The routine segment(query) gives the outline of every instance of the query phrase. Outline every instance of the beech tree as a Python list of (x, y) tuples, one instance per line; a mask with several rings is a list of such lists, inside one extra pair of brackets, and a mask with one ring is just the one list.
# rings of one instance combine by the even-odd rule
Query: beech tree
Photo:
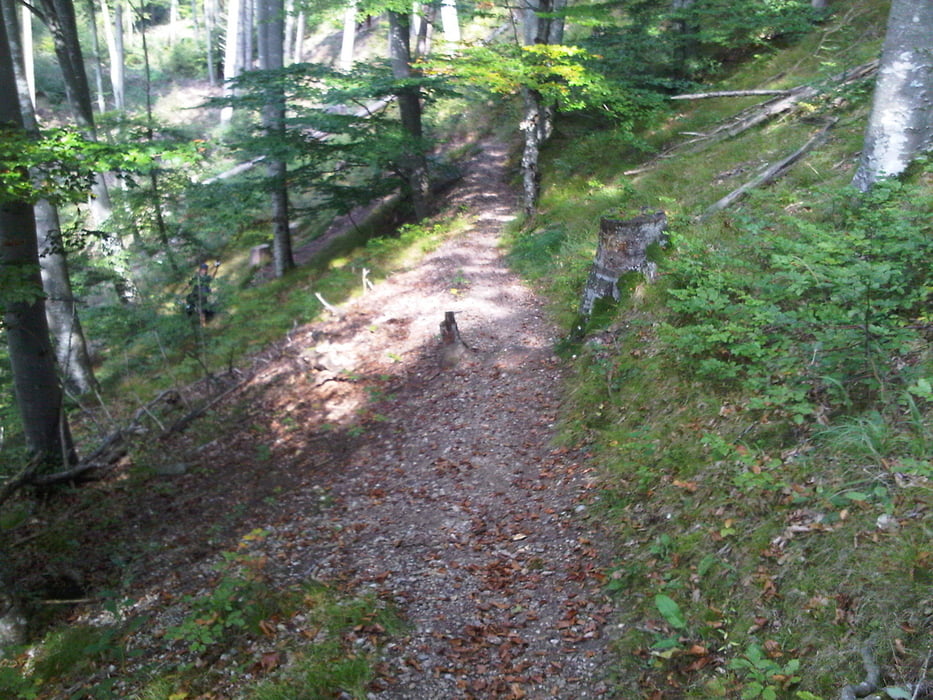
[(898, 176), (906, 169), (917, 155), (933, 146), (933, 21), (933, 3), (928, 0), (893, 0), (890, 12), (873, 99), (873, 103), (859, 165), (852, 183), (861, 192), (869, 190), (878, 179)]
[[(29, 175), (14, 159), (15, 154), (9, 144), (17, 139), (24, 141), (22, 117), (16, 100), (4, 99), (0, 101), (0, 127), (8, 132), (7, 147), (0, 156), (0, 169), (7, 174), (4, 190), (0, 192), (0, 274), (2, 294), (3, 320), (13, 377), (14, 396), (21, 420), (28, 449), (39, 462), (51, 466), (74, 461), (74, 453), (62, 402), (63, 394), (58, 380), (45, 312), (39, 267), (35, 220), (31, 204), (24, 198), (22, 189), (11, 191), (10, 173), (20, 173), (19, 180), (28, 191)], [(5, 22), (0, 22), (0, 95), (17, 95), (16, 82)]]
[[(69, 389), (78, 394), (88, 393), (97, 388), (83, 330), (77, 314), (77, 306), (72, 290), (57, 207), (47, 199), (39, 199), (34, 206), (36, 232), (42, 283), (46, 296), (45, 309), (50, 330), (55, 340), (56, 357)], [(30, 95), (25, 73), (24, 50), (18, 41), (19, 32), (16, 9), (13, 0), (0, 0), (3, 21), (8, 29), (8, 43), (17, 91), (14, 101), (18, 103), (25, 130), (35, 138), (39, 138), (39, 129)], [(36, 173), (34, 179), (42, 176)]]
[(125, 110), (125, 58), (122, 22), (122, 7), (121, 0), (114, 0), (112, 16), (108, 4), (108, 0), (100, 0), (104, 31), (110, 59), (109, 64), (112, 91), (115, 109), (119, 111)]
[[(73, 0), (38, 0), (37, 14), (50, 30), (63, 78), (66, 96), (77, 123), (87, 136), (93, 140), (97, 137), (90, 89), (78, 35)], [(99, 225), (110, 217), (111, 207), (109, 193), (102, 173), (96, 180), (92, 189), (93, 196), (89, 202), (95, 224)]]
[[(524, 117), (520, 126), (524, 137), (524, 143), (521, 163), (523, 183), (523, 203), (526, 214), (530, 215), (534, 212), (540, 193), (540, 175), (538, 167), (541, 148), (552, 132), (555, 106), (552, 102), (547, 100), (540, 90), (530, 86), (525, 86), (522, 91), (524, 100)], [(566, 0), (529, 0), (526, 6), (524, 20), (524, 33), (525, 43), (531, 45), (551, 45), (560, 44), (563, 39), (564, 21), (559, 13), (566, 5)]]

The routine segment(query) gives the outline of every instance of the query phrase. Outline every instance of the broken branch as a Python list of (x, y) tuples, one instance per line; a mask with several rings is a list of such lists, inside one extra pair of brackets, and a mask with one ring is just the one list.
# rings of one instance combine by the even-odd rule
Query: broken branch
[(720, 91), (701, 93), (684, 94), (673, 96), (669, 99), (676, 100), (693, 100), (724, 97), (768, 96), (775, 95), (787, 95), (792, 94), (792, 90), (737, 90), (733, 91)]
[(799, 149), (787, 157), (767, 169), (756, 177), (728, 194), (709, 207), (699, 218), (700, 222), (706, 220), (713, 214), (730, 206), (752, 189), (771, 182), (784, 174), (792, 165), (824, 140), (830, 128), (836, 123), (837, 119), (830, 119), (819, 133), (812, 138)]

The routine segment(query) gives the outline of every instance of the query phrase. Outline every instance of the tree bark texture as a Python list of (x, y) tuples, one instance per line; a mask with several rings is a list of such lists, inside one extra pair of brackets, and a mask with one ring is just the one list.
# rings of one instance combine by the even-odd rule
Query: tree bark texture
[[(62, 408), (62, 391), (58, 380), (45, 312), (39, 268), (34, 212), (27, 202), (7, 200), (0, 203), (0, 261), (5, 279), (17, 280), (30, 295), (16, 294), (3, 299), (4, 321), (13, 379), (14, 394), (28, 449), (50, 465), (73, 460), (74, 456), (70, 435)], [(0, 22), (0, 95), (17, 96), (15, 74), (4, 22)], [(0, 100), (0, 123), (23, 129), (23, 121), (16, 98)], [(16, 164), (0, 164), (1, 170), (15, 170)]]
[[(401, 166), (408, 184), (409, 193), (416, 220), (421, 220), (428, 215), (430, 192), (427, 163), (423, 150), (422, 110), (419, 90), (416, 86), (408, 85), (400, 88), (396, 93), (399, 107), (402, 128), (408, 140), (407, 152), (403, 156)], [(405, 80), (412, 77), (411, 60), (411, 47), (410, 16), (399, 12), (389, 11), (389, 51), (393, 74), (396, 80)]]
[[(287, 164), (280, 158), (269, 158), (267, 171), (270, 182), (271, 211), (273, 223), (273, 247), (275, 277), (282, 277), (295, 266), (293, 255), (289, 222)], [(281, 71), (284, 65), (284, 0), (260, 0), (258, 7), (259, 12), (257, 25), (260, 68), (266, 71)], [(265, 104), (262, 110), (262, 124), (266, 133), (284, 140), (285, 134), (285, 97), (283, 85), (276, 80), (269, 80), (265, 92)]]
[(540, 151), (552, 131), (553, 117), (553, 109), (545, 104), (540, 92), (526, 87), (523, 91), (524, 103), (524, 117), (520, 125), (524, 137), (521, 162), (523, 201), (523, 207), (526, 215), (531, 216), (535, 211), (540, 194), (540, 174), (539, 167)]
[(617, 281), (624, 273), (637, 270), (652, 279), (655, 271), (655, 265), (647, 259), (648, 246), (661, 240), (666, 227), (666, 216), (664, 211), (625, 220), (605, 218), (601, 219), (598, 248), (583, 293), (580, 313), (589, 317), (598, 298), (611, 297), (617, 301), (621, 298)]
[(853, 185), (860, 191), (867, 191), (879, 179), (899, 176), (917, 155), (933, 146), (933, 29), (933, 3), (928, 0), (893, 0), (891, 6), (869, 121), (859, 166), (853, 179)]
[[(524, 116), (520, 126), (524, 138), (521, 164), (523, 187), (523, 207), (526, 215), (531, 216), (535, 211), (540, 194), (540, 182), (539, 161), (541, 148), (550, 136), (553, 128), (554, 106), (546, 103), (540, 92), (531, 88), (523, 88)], [(563, 41), (564, 21), (559, 14), (566, 6), (566, 0), (531, 0), (525, 5), (523, 25), (524, 40), (526, 44), (559, 44)]]

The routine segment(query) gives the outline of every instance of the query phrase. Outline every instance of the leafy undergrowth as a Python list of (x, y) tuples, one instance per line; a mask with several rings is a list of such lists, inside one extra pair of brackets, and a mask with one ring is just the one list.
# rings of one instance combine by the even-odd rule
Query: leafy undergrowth
[[(565, 328), (576, 326), (579, 295), (593, 256), (599, 217), (627, 218), (645, 209), (667, 211), (670, 237), (655, 284), (628, 284), (620, 304), (591, 318), (583, 342), (566, 341), (565, 351), (575, 364), (564, 439), (591, 441), (606, 472), (602, 505), (617, 534), (617, 561), (607, 583), (623, 610), (615, 674), (619, 697), (828, 699), (867, 677), (862, 653), (869, 642), (888, 698), (910, 697), (926, 673), (933, 613), (929, 595), (933, 557), (929, 521), (933, 497), (933, 408), (930, 319), (933, 210), (929, 170), (922, 162), (906, 180), (861, 197), (849, 189), (870, 102), (870, 82), (833, 90), (789, 116), (728, 141), (697, 138), (687, 147), (678, 143), (749, 106), (748, 100), (688, 106), (645, 137), (667, 156), (657, 161), (620, 143), (612, 132), (579, 131), (571, 121), (558, 129), (559, 147), (552, 148), (544, 205), (532, 228), (514, 235), (511, 246), (514, 264), (547, 291)], [(879, 14), (866, 8), (825, 26), (794, 49), (759, 58), (722, 81), (727, 89), (783, 87), (812, 82), (873, 57), (882, 33)], [(705, 221), (698, 218), (712, 203), (803, 143), (826, 116), (839, 118), (829, 141), (779, 181)], [(618, 154), (611, 163), (597, 153)]]
[[(228, 697), (228, 688), (235, 685), (240, 696), (260, 700), (365, 696), (366, 688), (373, 678), (378, 649), (389, 636), (402, 628), (391, 606), (372, 595), (354, 596), (312, 580), (285, 590), (271, 585), (265, 573), (266, 558), (250, 550), (266, 536), (259, 529), (243, 537), (236, 549), (223, 553), (206, 588), (174, 602), (179, 611), (176, 624), (154, 633), (148, 626), (146, 616), (133, 608), (145, 606), (112, 592), (96, 619), (81, 619), (47, 633), (42, 643), (6, 657), (0, 667), (0, 689), (4, 698), (90, 698), (102, 700), (130, 696), (144, 700), (184, 700), (188, 698)], [(161, 638), (162, 651), (152, 656), (153, 636)]]

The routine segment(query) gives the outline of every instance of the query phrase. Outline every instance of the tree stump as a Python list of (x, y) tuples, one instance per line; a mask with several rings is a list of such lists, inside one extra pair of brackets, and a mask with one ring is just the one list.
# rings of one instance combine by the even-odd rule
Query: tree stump
[(440, 365), (442, 369), (451, 368), (458, 364), (465, 353), (468, 349), (465, 343), (462, 341), (455, 317), (455, 312), (448, 311), (440, 325), (441, 338)]
[(271, 262), (272, 260), (272, 256), (271, 245), (267, 244), (262, 244), (251, 247), (249, 265), (252, 267), (262, 267)]
[(661, 240), (666, 224), (666, 216), (664, 211), (624, 220), (601, 218), (599, 241), (595, 259), (584, 289), (580, 310), (582, 315), (589, 317), (597, 300), (609, 296), (618, 301), (620, 297), (618, 286), (619, 279), (625, 272), (638, 271), (652, 280), (656, 272), (656, 265), (647, 259), (647, 251), (650, 245)]

